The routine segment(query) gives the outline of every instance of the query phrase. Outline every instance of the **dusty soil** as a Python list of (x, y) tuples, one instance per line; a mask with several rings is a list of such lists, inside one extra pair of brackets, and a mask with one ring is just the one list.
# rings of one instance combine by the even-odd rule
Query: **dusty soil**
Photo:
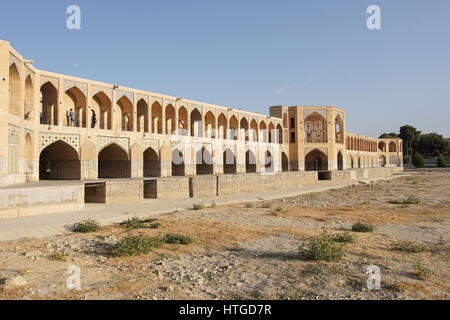
[[(27, 286), (0, 288), (0, 299), (449, 299), (450, 183), (450, 171), (417, 172), (413, 175), (369, 184), (358, 183), (350, 187), (270, 202), (272, 208), (264, 208), (263, 203), (254, 203), (251, 208), (245, 205), (219, 206), (196, 211), (192, 210), (162, 215), (155, 220), (162, 225), (157, 229), (146, 228), (131, 230), (122, 225), (107, 226), (97, 232), (89, 234), (70, 233), (41, 240), (25, 240), (0, 243), (0, 285), (17, 276), (24, 277)], [(336, 262), (321, 262), (301, 260), (297, 252), (298, 242), (321, 233), (324, 226), (332, 234), (350, 230), (354, 222), (363, 222), (375, 225), (374, 233), (351, 233), (357, 240), (344, 246), (345, 256)], [(129, 234), (163, 235), (167, 233), (177, 233), (194, 237), (195, 243), (186, 245), (167, 244), (153, 249), (148, 255), (124, 258), (112, 257), (111, 250), (113, 245)], [(381, 270), (381, 290), (368, 290), (366, 283), (368, 277), (366, 273), (368, 265), (377, 265)], [(66, 285), (67, 269), (72, 264), (81, 269), (81, 290), (69, 290)], [(425, 247), (426, 251), (415, 253), (392, 250), (392, 243), (401, 240), (408, 240)], [(421, 204), (409, 205), (388, 203), (394, 200), (401, 201), (413, 196), (420, 200)], [(419, 262), (430, 274), (420, 280), (416, 274), (416, 266)], [(50, 256), (55, 252), (66, 255), (65, 262), (51, 261)]]

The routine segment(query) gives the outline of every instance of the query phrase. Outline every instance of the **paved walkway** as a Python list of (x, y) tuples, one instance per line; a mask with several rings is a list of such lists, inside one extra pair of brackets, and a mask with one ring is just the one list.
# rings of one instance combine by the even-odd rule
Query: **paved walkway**
[[(86, 204), (82, 211), (68, 212), (11, 219), (0, 220), (0, 241), (15, 240), (26, 238), (35, 238), (37, 239), (49, 236), (62, 234), (68, 232), (67, 227), (74, 223), (85, 219), (92, 218), (98, 221), (103, 225), (108, 225), (122, 222), (131, 217), (137, 216), (143, 218), (154, 217), (177, 210), (183, 210), (192, 209), (192, 204), (202, 203), (208, 206), (214, 203), (220, 205), (273, 200), (291, 197), (309, 193), (320, 192), (332, 189), (340, 188), (355, 184), (362, 180), (348, 180), (350, 181), (319, 181), (318, 185), (306, 186), (301, 188), (284, 190), (278, 190), (254, 193), (250, 193), (218, 197), (213, 199), (202, 199), (198, 198), (194, 199), (172, 200), (145, 200), (141, 203), (116, 205), (94, 204)], [(409, 174), (402, 173), (387, 177), (366, 179), (361, 181), (366, 182), (380, 180), (388, 180)]]

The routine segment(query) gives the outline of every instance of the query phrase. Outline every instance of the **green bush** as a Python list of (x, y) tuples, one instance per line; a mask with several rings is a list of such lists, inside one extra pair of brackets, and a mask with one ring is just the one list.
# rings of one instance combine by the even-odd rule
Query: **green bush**
[(415, 243), (410, 241), (402, 240), (403, 241), (398, 241), (391, 244), (391, 249), (397, 251), (401, 251), (409, 253), (420, 253), (426, 251), (426, 247), (421, 243)]
[(407, 205), (411, 204), (413, 205), (417, 204), (420, 204), (421, 202), (420, 200), (413, 196), (412, 197), (408, 197), (403, 203), (404, 204), (409, 204)]
[(427, 267), (423, 265), (421, 261), (417, 261), (414, 266), (414, 271), (412, 272), (416, 277), (416, 278), (420, 280), (424, 280), (430, 276), (431, 274), (431, 270)]
[(155, 246), (155, 242), (153, 238), (149, 238), (142, 235), (138, 236), (129, 236), (123, 239), (119, 243), (115, 244), (112, 250), (112, 254), (117, 257), (121, 257), (147, 254), (153, 249), (151, 248)]
[(202, 204), (193, 204), (193, 210), (200, 210), (204, 209), (204, 205)]
[(161, 227), (161, 224), (159, 223), (154, 223), (150, 225), (150, 228), (155, 229), (157, 229)]
[(351, 243), (355, 242), (355, 240), (354, 236), (347, 231), (346, 232), (338, 234), (334, 234), (331, 239), (335, 242), (342, 243)]
[(144, 228), (144, 224), (139, 218), (135, 217), (134, 217), (130, 219), (125, 223), (127, 228), (133, 229), (137, 229)]
[(174, 244), (189, 244), (195, 241), (194, 240), (194, 239), (190, 237), (178, 234), (175, 234), (169, 233), (164, 236), (164, 241), (165, 243)]
[(76, 223), (72, 225), (72, 230), (73, 232), (82, 233), (86, 233), (95, 232), (101, 229), (101, 227), (99, 223), (95, 220), (91, 219), (89, 219)]
[(447, 164), (443, 155), (441, 154), (439, 154), (437, 158), (437, 163), (436, 161), (437, 167), (447, 167)]
[(344, 254), (343, 248), (335, 243), (332, 236), (328, 234), (325, 229), (321, 234), (313, 237), (307, 241), (303, 241), (299, 243), (298, 252), (301, 258), (309, 260), (314, 260), (333, 261), (341, 258)]
[(411, 159), (414, 166), (418, 168), (423, 168), (424, 166), (424, 160), (421, 154), (416, 151), (412, 156), (412, 159)]
[(272, 203), (268, 202), (267, 202), (263, 204), (263, 208), (267, 208), (265, 209), (270, 208), (272, 207)]
[(246, 208), (252, 208), (253, 206), (253, 204), (251, 203), (247, 203), (246, 206)]
[(283, 209), (282, 207), (278, 207), (274, 210), (277, 210), (275, 211), (280, 213), (284, 210)]
[(65, 262), (67, 257), (66, 255), (62, 253), (56, 253), (58, 252), (51, 254), (49, 257), (50, 260), (53, 261)]
[(357, 232), (365, 232), (363, 233), (369, 232), (373, 232), (374, 230), (374, 226), (369, 224), (367, 224), (360, 222), (356, 222), (358, 223), (353, 224), (352, 229), (352, 231)]

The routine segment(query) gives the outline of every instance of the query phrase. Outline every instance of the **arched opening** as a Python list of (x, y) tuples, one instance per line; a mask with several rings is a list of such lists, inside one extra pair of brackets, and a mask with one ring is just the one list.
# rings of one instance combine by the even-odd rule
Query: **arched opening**
[(181, 106), (178, 111), (178, 127), (179, 131), (178, 134), (181, 135), (188, 135), (187, 128), (188, 130), (188, 114), (186, 108), (183, 106)]
[(278, 124), (277, 127), (277, 137), (279, 144), (283, 144), (283, 130), (280, 124)]
[(249, 150), (246, 153), (246, 173), (256, 173), (256, 158), (253, 152)]
[(351, 158), (351, 168), (355, 168), (354, 164), (354, 160), (352, 156)]
[(202, 117), (200, 113), (197, 109), (194, 109), (191, 113), (190, 118), (191, 132), (191, 136), (196, 137), (203, 137), (202, 124)]
[(161, 175), (161, 163), (157, 152), (151, 148), (149, 148), (144, 152), (143, 157), (144, 164), (143, 173), (144, 177), (160, 177)]
[(224, 153), (223, 154), (223, 168), (224, 174), (234, 174), (237, 172), (236, 165), (236, 158), (234, 154), (230, 149), (226, 149)]
[(127, 152), (116, 144), (113, 143), (104, 148), (98, 155), (98, 178), (131, 178), (131, 163)]
[(249, 130), (248, 121), (245, 119), (247, 118), (242, 118), (240, 122), (240, 136), (242, 140), (242, 137), (245, 141), (249, 141)]
[(390, 142), (389, 145), (389, 152), (396, 152), (397, 150), (397, 146), (395, 142)]
[(185, 174), (185, 169), (184, 158), (183, 153), (178, 149), (176, 149), (172, 151), (172, 176), (184, 176)]
[(25, 98), (24, 115), (24, 119), (27, 120), (32, 120), (33, 116), (33, 99), (34, 101), (33, 95), (34, 97), (33, 83), (30, 75), (26, 78), (25, 85)]
[[(96, 126), (101, 129), (111, 130), (112, 118), (111, 105), (111, 101), (108, 97), (104, 92), (100, 91), (92, 97), (91, 104), (91, 110), (95, 112), (97, 122)], [(92, 123), (92, 119), (95, 113), (92, 113), (91, 118), (91, 125)]]
[(205, 147), (201, 147), (203, 148), (199, 150), (196, 155), (196, 171), (197, 175), (200, 175), (213, 174), (213, 159), (211, 154)]
[(327, 124), (325, 118), (317, 112), (313, 112), (312, 114), (305, 118), (305, 131), (306, 141), (309, 143), (327, 143)]
[(9, 94), (10, 98), (9, 111), (10, 114), (18, 116), (20, 115), (21, 105), (20, 101), (21, 95), (21, 89), (20, 76), (18, 70), (18, 69), (15, 63), (13, 63), (9, 68)]
[[(66, 126), (82, 127), (86, 128), (86, 97), (82, 91), (77, 87), (73, 87), (69, 89), (64, 93), (63, 102), (63, 109), (62, 111), (66, 118)], [(75, 113), (74, 114), (74, 121), (71, 120), (71, 112)]]
[(162, 107), (158, 102), (154, 102), (152, 105), (151, 109), (152, 127), (152, 133), (155, 134), (162, 134)]
[(336, 143), (344, 143), (343, 125), (343, 121), (340, 115), (341, 114), (338, 114), (335, 119), (335, 135)]
[(326, 154), (321, 151), (317, 149), (315, 149), (307, 154), (305, 158), (305, 170), (308, 171), (324, 171), (328, 170), (328, 158)]
[(358, 157), (358, 168), (361, 168), (361, 159), (362, 158)]
[(341, 151), (339, 151), (337, 155), (337, 162), (338, 170), (343, 170), (344, 168), (343, 161), (343, 157)]
[(149, 132), (149, 127), (148, 122), (149, 116), (148, 118), (149, 110), (148, 105), (146, 101), (144, 99), (140, 99), (137, 104), (137, 131), (140, 132)]
[(251, 140), (249, 141), (257, 142), (258, 140), (258, 126), (257, 122), (253, 119), (250, 124), (250, 134)]
[(41, 152), (39, 162), (39, 180), (81, 180), (81, 166), (78, 152), (70, 145), (60, 140), (58, 140), (48, 146)]
[(121, 128), (122, 131), (133, 131), (133, 105), (129, 99), (125, 96), (123, 96), (117, 101), (117, 105), (116, 120), (116, 128)]
[(221, 139), (227, 139), (227, 120), (224, 114), (222, 113), (221, 113), (218, 118), (218, 138)]
[(176, 128), (175, 123), (176, 125), (175, 112), (175, 108), (171, 105), (173, 104), (168, 104), (165, 109), (165, 113), (166, 129), (165, 127), (166, 132), (165, 133), (169, 135), (174, 135), (175, 133)]
[(285, 152), (282, 152), (282, 171), (285, 172), (289, 171), (289, 161), (287, 156)]
[(8, 174), (11, 175), (19, 174), (20, 164), (19, 160), (20, 154), (20, 149), (19, 151), (20, 143), (18, 134), (16, 130), (17, 129), (13, 129), (9, 131), (8, 138)]
[(215, 138), (216, 134), (215, 131), (216, 133), (215, 117), (211, 111), (208, 111), (205, 116), (205, 120), (204, 118), (205, 124), (205, 138)]
[(263, 142), (267, 142), (267, 126), (265, 122), (263, 121), (261, 121), (259, 127), (259, 134), (258, 141)]
[(57, 125), (57, 90), (51, 82), (47, 82), (41, 86), (40, 90), (41, 94), (41, 105), (40, 120), (40, 124), (51, 125)]
[(237, 118), (233, 115), (234, 116), (231, 116), (229, 123), (230, 131), (229, 129), (228, 139), (233, 140), (238, 140), (239, 138), (239, 126)]
[(279, 141), (276, 139), (276, 135), (275, 126), (272, 124), (274, 123), (269, 123), (268, 130), (268, 142), (271, 143), (276, 143)]
[(266, 151), (264, 154), (265, 162), (264, 161), (265, 165), (264, 168), (265, 172), (273, 172), (275, 171), (274, 164), (274, 160), (270, 151)]
[(379, 142), (378, 147), (379, 151), (386, 152), (386, 144), (383, 142)]

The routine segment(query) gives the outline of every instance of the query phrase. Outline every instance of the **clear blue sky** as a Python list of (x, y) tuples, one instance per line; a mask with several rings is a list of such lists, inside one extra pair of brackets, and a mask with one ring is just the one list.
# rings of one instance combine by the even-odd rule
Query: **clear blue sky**
[[(450, 0), (444, 0), (353, 0), (337, 1), (333, 0), (283, 1), (244, 0), (124, 1), (84, 0), (30, 1), (2, 2), (0, 14), (0, 38), (11, 42), (12, 46), (27, 58), (34, 59), (37, 68), (205, 102), (267, 114), (269, 105), (333, 105), (347, 110), (347, 131), (373, 136), (385, 132), (397, 131), (402, 124), (411, 124), (423, 132), (438, 132), (450, 138)], [(67, 30), (66, 25), (66, 8), (72, 4), (80, 5), (82, 12), (82, 30)], [(367, 30), (366, 25), (366, 8), (374, 3), (381, 7), (382, 30)]]

